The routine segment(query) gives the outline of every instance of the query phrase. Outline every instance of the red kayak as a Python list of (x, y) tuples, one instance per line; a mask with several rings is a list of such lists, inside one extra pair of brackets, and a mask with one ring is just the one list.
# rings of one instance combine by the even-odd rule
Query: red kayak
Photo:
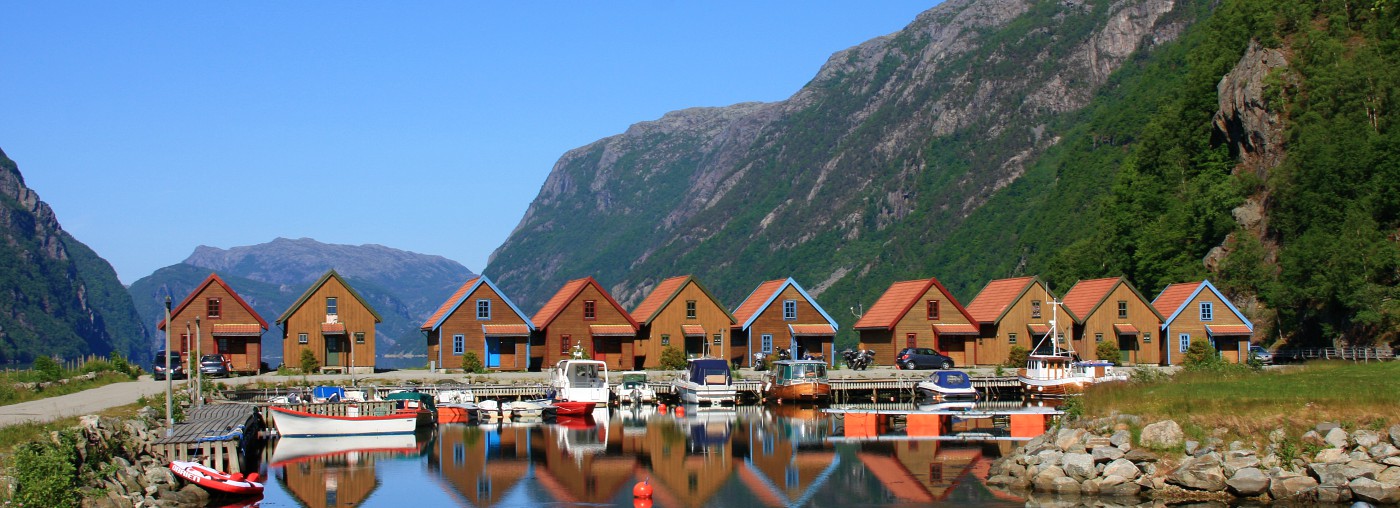
[(243, 495), (262, 494), (265, 485), (257, 481), (260, 475), (255, 472), (245, 476), (240, 473), (231, 474), (216, 470), (195, 462), (179, 461), (172, 461), (169, 467), (173, 472), (181, 477), (206, 489), (233, 494)]
[(556, 401), (551, 404), (556, 408), (556, 417), (583, 417), (591, 415), (593, 410), (597, 404), (590, 402), (562, 401)]

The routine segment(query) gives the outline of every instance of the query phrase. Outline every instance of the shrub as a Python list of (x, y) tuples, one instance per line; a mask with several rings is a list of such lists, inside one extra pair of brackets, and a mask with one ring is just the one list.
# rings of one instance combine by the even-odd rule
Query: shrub
[(1021, 346), (1013, 346), (1008, 353), (1008, 358), (1004, 366), (1012, 368), (1017, 368), (1024, 367), (1028, 359), (1030, 352), (1029, 350)]
[(33, 368), (39, 375), (41, 380), (47, 382), (57, 381), (63, 377), (62, 370), (58, 363), (53, 359), (47, 356), (40, 356), (34, 361)]
[(304, 375), (312, 373), (316, 371), (320, 368), (320, 364), (315, 356), (314, 352), (309, 349), (302, 349), (300, 357), (300, 365), (302, 372)]
[(1192, 339), (1184, 356), (1183, 365), (1186, 369), (1197, 368), (1222, 361), (1214, 348), (1207, 340), (1199, 339)]
[(687, 362), (684, 353), (679, 349), (673, 346), (670, 346), (663, 350), (660, 360), (660, 367), (665, 370), (681, 370), (685, 369)]
[(1110, 340), (1106, 340), (1103, 342), (1099, 342), (1096, 347), (1095, 351), (1097, 359), (1119, 363), (1121, 354), (1116, 341)]
[(475, 352), (469, 352), (464, 353), (463, 360), (463, 370), (466, 372), (476, 374), (482, 374), (487, 372), (482, 361)]
[(73, 455), (76, 441), (71, 432), (66, 431), (58, 433), (59, 443), (44, 441), (32, 441), (21, 445), (15, 450), (13, 471), (16, 482), (14, 498), (19, 506), (76, 507), (78, 503), (76, 484), (76, 472)]

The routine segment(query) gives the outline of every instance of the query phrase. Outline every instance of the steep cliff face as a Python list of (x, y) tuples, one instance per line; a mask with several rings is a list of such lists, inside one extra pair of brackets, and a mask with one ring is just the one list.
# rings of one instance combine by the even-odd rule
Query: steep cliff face
[(0, 363), (11, 361), (28, 362), (41, 355), (55, 355), (70, 358), (88, 354), (106, 355), (115, 351), (128, 355), (144, 351), (140, 344), (143, 333), (130, 299), (122, 288), (111, 266), (63, 230), (51, 208), (41, 200), (36, 192), (26, 186), (16, 164), (0, 151), (0, 318)]
[(905, 29), (834, 54), (812, 80), (785, 102), (682, 110), (563, 155), (515, 231), (495, 253), (485, 271), (529, 308), (536, 307), (566, 279), (594, 274), (626, 305), (636, 303), (660, 278), (681, 273), (697, 273), (725, 301), (734, 304), (763, 279), (792, 275), (817, 294), (838, 286), (851, 295), (833, 300), (852, 303), (901, 275), (919, 276), (931, 250), (991, 196), (1019, 179), (1028, 164), (1061, 139), (1067, 117), (1085, 106), (1134, 53), (1174, 39), (1191, 20), (1170, 0), (1036, 2), (1017, 0), (952, 0), (920, 15)]

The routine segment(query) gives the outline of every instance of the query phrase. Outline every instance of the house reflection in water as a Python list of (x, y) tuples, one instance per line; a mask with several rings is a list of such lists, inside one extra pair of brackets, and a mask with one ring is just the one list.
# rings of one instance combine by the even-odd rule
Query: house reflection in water
[(497, 504), (504, 495), (530, 474), (530, 450), (532, 439), (531, 433), (538, 430), (538, 426), (510, 425), (482, 425), (450, 424), (440, 426), (436, 444), (429, 452), (428, 467), (449, 489), (475, 506), (491, 506)]
[(328, 508), (360, 506), (380, 485), (375, 465), (377, 460), (420, 456), (431, 439), (430, 435), (416, 437), (412, 434), (385, 436), (323, 437), (284, 437), (276, 443), (269, 462), (283, 488), (303, 506), (311, 508)]

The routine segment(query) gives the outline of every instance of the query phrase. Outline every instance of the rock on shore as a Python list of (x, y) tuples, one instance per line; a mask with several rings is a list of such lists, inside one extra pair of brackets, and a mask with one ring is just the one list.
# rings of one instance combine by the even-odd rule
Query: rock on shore
[(1019, 450), (992, 463), (987, 484), (1025, 495), (1046, 494), (1063, 497), (1121, 498), (1132, 503), (1144, 498), (1175, 500), (1226, 500), (1232, 498), (1249, 498), (1267, 501), (1341, 503), (1359, 501), (1380, 505), (1400, 505), (1400, 423), (1383, 432), (1363, 429), (1349, 432), (1335, 424), (1322, 423), (1296, 441), (1321, 449), (1310, 456), (1280, 457), (1305, 454), (1279, 430), (1270, 434), (1264, 451), (1238, 441), (1226, 444), (1217, 436), (1201, 442), (1187, 440), (1178, 422), (1167, 420), (1143, 426), (1136, 448), (1127, 425), (1141, 421), (1135, 416), (1123, 415), (1056, 428), (1025, 443)]

